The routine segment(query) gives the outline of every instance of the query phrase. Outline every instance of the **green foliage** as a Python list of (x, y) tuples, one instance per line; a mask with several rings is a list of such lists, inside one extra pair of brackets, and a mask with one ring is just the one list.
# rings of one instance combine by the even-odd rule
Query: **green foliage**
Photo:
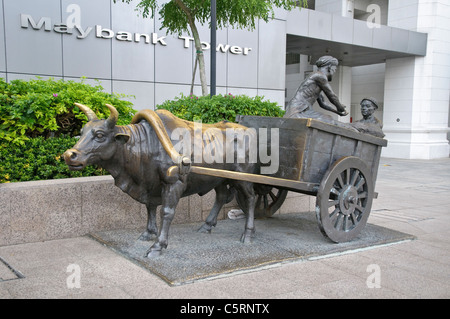
[(278, 117), (283, 116), (284, 112), (277, 104), (269, 101), (263, 101), (264, 97), (258, 96), (253, 98), (248, 96), (243, 95), (235, 96), (229, 94), (227, 95), (217, 95), (212, 97), (206, 96), (197, 97), (193, 95), (189, 96), (182, 95), (172, 100), (167, 101), (162, 104), (157, 106), (158, 109), (167, 109), (178, 117), (189, 121), (200, 120), (204, 123), (216, 123), (223, 120), (234, 122), (237, 115), (252, 115)]
[(29, 139), (22, 144), (10, 148), (10, 143), (0, 142), (0, 183), (14, 182), (47, 179), (53, 179), (99, 175), (105, 175), (109, 172), (94, 166), (88, 166), (82, 171), (73, 172), (69, 170), (63, 159), (62, 154), (68, 149), (72, 148), (76, 142), (76, 138), (70, 137), (65, 137), (45, 138), (41, 136)]
[(119, 112), (119, 125), (130, 123), (132, 117), (136, 112), (132, 107), (132, 102), (120, 100), (121, 95), (113, 95), (103, 92), (101, 85), (91, 86), (84, 83), (84, 79), (80, 82), (57, 80), (43, 80), (39, 79), (27, 81), (19, 80), (14, 80), (9, 83), (0, 78), (0, 183), (98, 175), (108, 174), (105, 170), (91, 165), (80, 172), (71, 172), (63, 160), (62, 155), (66, 150), (72, 148), (76, 143), (74, 136), (79, 135), (81, 129), (87, 121), (86, 116), (73, 104), (76, 102), (87, 105), (96, 113), (99, 118), (105, 118), (109, 116), (109, 110), (104, 104), (113, 104)]
[[(209, 0), (174, 0), (162, 3), (156, 0), (142, 0), (137, 4), (136, 9), (141, 12), (144, 17), (154, 18), (155, 11), (160, 13), (161, 19), (161, 24), (162, 28), (166, 28), (169, 33), (180, 34), (184, 32), (190, 32), (188, 14), (202, 25), (210, 23), (211, 3)], [(282, 8), (287, 10), (291, 10), (298, 6), (298, 1), (294, 0), (221, 0), (216, 2), (217, 27), (221, 28), (230, 26), (238, 28), (251, 30), (255, 29), (256, 22), (261, 19), (267, 22), (274, 14), (274, 8)], [(300, 6), (307, 7), (307, 0), (300, 0)], [(119, 1), (129, 3), (133, 0), (114, 0), (114, 2)]]
[(119, 124), (128, 124), (136, 111), (132, 109), (132, 102), (120, 100), (122, 96), (105, 93), (100, 84), (93, 86), (84, 83), (84, 79), (80, 82), (49, 79), (45, 80), (39, 79), (27, 81), (17, 79), (7, 83), (0, 77), (0, 142), (9, 142), (14, 145), (23, 145), (30, 138), (40, 136), (48, 137), (65, 135), (74, 136), (78, 135), (87, 118), (74, 104), (76, 102), (87, 105), (101, 118), (109, 117), (109, 110), (105, 105), (106, 103), (114, 105), (119, 113)]

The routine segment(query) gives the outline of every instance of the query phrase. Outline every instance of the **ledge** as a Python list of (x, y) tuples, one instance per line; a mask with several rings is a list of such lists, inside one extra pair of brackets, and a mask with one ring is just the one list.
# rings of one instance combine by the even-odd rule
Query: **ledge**
[[(94, 232), (118, 229), (145, 229), (147, 218), (147, 211), (145, 205), (137, 202), (114, 185), (114, 179), (110, 176), (101, 176), (51, 180), (10, 183), (0, 184), (0, 246), (42, 241), (82, 236)], [(194, 195), (181, 199), (177, 208), (173, 224), (178, 224), (204, 221), (213, 205), (216, 193), (212, 191), (203, 196)], [(300, 207), (306, 211), (311, 209), (312, 201), (309, 196), (291, 192), (281, 209), (281, 213), (298, 212)], [(218, 219), (224, 219), (229, 210), (238, 207), (235, 200), (223, 207)]]
[(289, 11), (286, 19), (287, 51), (309, 55), (315, 61), (326, 52), (338, 59), (341, 66), (354, 66), (384, 63), (386, 59), (417, 56), (421, 57), (426, 55), (428, 34), (384, 25), (369, 27), (366, 22), (329, 13), (306, 9)]

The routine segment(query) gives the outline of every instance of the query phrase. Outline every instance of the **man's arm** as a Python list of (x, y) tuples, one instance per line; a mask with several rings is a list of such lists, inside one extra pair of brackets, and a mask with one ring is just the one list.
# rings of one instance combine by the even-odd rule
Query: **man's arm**
[(325, 101), (322, 94), (320, 94), (318, 99), (317, 100), (318, 103), (320, 107), (324, 109), (335, 113), (341, 116), (345, 116), (349, 114), (348, 113), (345, 109), (345, 106), (342, 107), (344, 107), (343, 111), (339, 111), (327, 103)]
[(348, 114), (348, 113), (345, 106), (341, 104), (337, 96), (333, 91), (325, 76), (321, 76), (316, 78), (316, 82), (325, 94), (329, 100), (333, 105), (335, 105), (337, 110), (334, 110), (330, 105), (326, 104), (323, 98), (323, 96), (319, 95), (318, 102), (321, 107), (325, 109), (333, 112), (338, 114), (339, 115), (344, 116)]
[(334, 112), (336, 113), (336, 109), (327, 103), (326, 102), (322, 94), (319, 94), (317, 101), (320, 107), (324, 109), (329, 111)]

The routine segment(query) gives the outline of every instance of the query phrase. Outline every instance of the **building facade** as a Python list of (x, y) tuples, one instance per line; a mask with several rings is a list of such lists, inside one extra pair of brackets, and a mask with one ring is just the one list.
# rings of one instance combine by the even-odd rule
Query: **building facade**
[[(322, 55), (331, 55), (339, 59), (340, 66), (331, 85), (341, 100), (350, 110), (350, 115), (340, 120), (349, 122), (361, 118), (359, 104), (363, 97), (375, 97), (380, 105), (376, 115), (382, 121), (389, 144), (382, 155), (389, 157), (430, 159), (449, 156), (448, 128), (449, 124), (450, 67), (450, 2), (445, 0), (316, 0), (308, 2), (308, 8), (289, 12), (276, 9), (274, 18), (268, 24), (260, 20), (252, 31), (229, 28), (217, 30), (217, 94), (232, 94), (261, 95), (283, 107), (290, 99), (305, 76), (314, 71), (313, 63)], [(130, 4), (115, 3), (111, 0), (0, 0), (0, 76), (9, 81), (39, 77), (80, 81), (83, 76), (88, 83), (100, 82), (105, 91), (129, 95), (136, 109), (152, 108), (166, 100), (184, 94), (189, 94), (195, 60), (195, 50), (189, 34), (169, 35), (161, 29), (159, 17), (144, 19), (134, 10), (137, 0)], [(209, 80), (210, 30), (205, 26), (200, 28)], [(201, 90), (197, 71), (194, 93), (200, 94)]]

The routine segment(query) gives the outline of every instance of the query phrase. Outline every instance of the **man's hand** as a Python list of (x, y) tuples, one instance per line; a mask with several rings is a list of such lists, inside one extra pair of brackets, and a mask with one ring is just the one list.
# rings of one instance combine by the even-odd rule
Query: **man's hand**
[(344, 110), (338, 111), (336, 113), (341, 116), (345, 116), (349, 114), (347, 110), (346, 109), (342, 109)]

